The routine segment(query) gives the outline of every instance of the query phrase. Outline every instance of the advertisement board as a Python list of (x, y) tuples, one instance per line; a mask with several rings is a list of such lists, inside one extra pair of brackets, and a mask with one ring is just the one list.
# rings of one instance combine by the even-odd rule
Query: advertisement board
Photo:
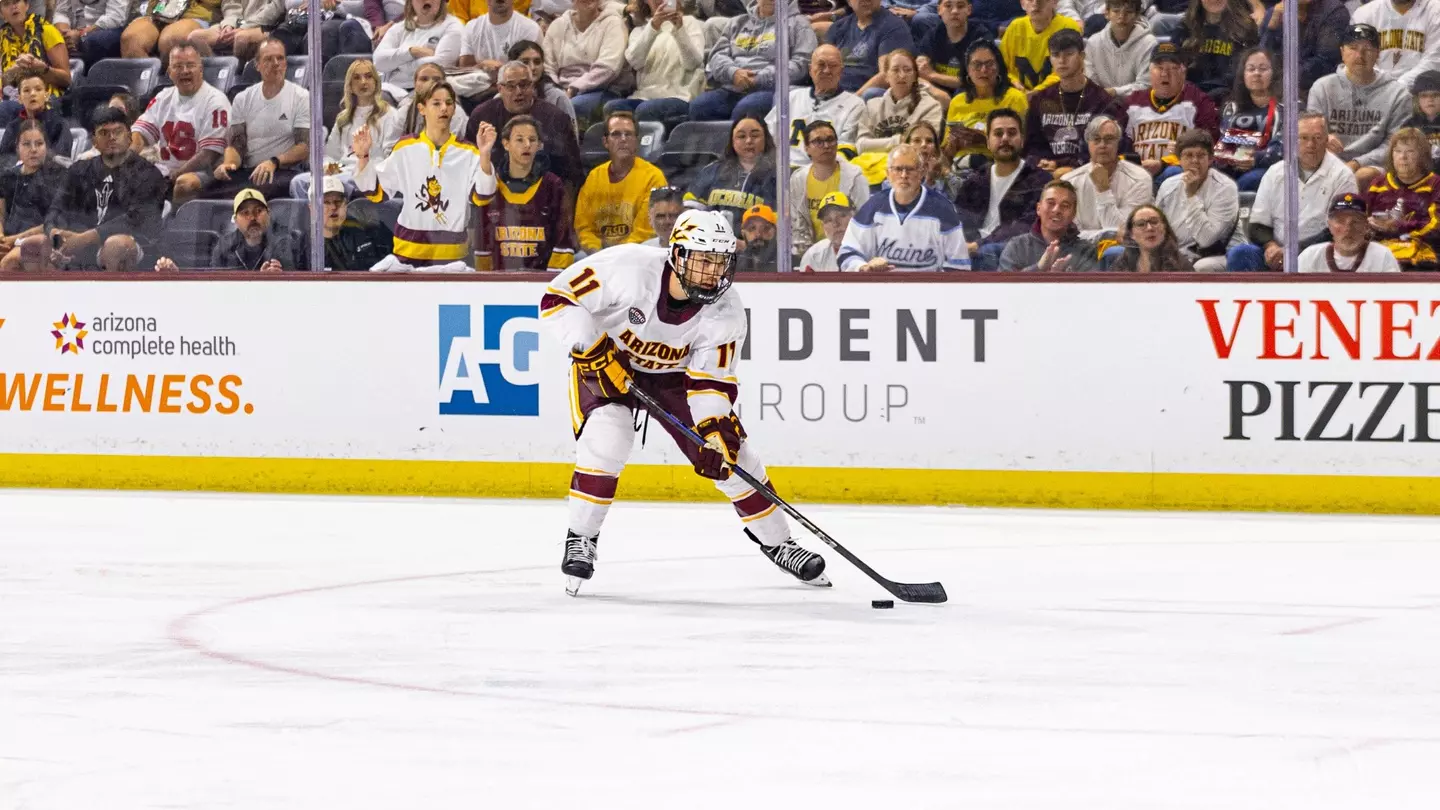
[[(858, 284), (737, 284), (751, 322), (741, 353), (739, 413), (775, 475), (797, 495), (822, 500), (1299, 508), (1355, 508), (1426, 511), (1440, 506), (1430, 483), (1440, 470), (1440, 306), (1421, 284), (1179, 284), (948, 283)], [(538, 282), (156, 282), (121, 284), (5, 283), (0, 292), (0, 484), (134, 486), (498, 495), (561, 495), (572, 456), (565, 355), (540, 325)], [(707, 496), (660, 428), (637, 415), (637, 447), (624, 482), (631, 498)]]

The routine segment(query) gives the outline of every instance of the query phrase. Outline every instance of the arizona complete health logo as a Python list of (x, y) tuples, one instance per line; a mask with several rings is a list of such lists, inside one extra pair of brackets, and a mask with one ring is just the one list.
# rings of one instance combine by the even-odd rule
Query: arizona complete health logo
[(78, 353), (84, 349), (84, 340), (88, 333), (85, 327), (85, 323), (81, 322), (75, 314), (63, 314), (61, 319), (53, 323), (54, 329), (51, 333), (55, 340), (55, 347), (61, 354), (72, 353)]
[(492, 415), (535, 416), (539, 414), (539, 372), (535, 357), (539, 348), (538, 306), (532, 305), (440, 305), (438, 311), (439, 386), (438, 399), (439, 413), (443, 415)]

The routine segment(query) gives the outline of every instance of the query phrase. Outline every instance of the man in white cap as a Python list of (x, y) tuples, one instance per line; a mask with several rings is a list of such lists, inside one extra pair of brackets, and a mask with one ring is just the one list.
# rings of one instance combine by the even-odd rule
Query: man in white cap
[(393, 234), (381, 224), (365, 223), (349, 218), (347, 194), (343, 182), (337, 176), (329, 176), (324, 179), (323, 194), (323, 226), (325, 241), (325, 268), (334, 271), (367, 271), (382, 259), (391, 254), (393, 247)]

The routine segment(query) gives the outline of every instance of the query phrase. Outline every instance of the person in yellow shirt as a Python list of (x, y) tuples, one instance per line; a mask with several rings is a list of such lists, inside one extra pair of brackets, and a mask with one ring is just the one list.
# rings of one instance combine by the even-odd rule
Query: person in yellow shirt
[(1066, 28), (1082, 32), (1080, 24), (1069, 17), (1056, 14), (1058, 0), (1022, 0), (1022, 7), (1027, 10), (1027, 16), (1013, 20), (1006, 29), (1000, 45), (1012, 83), (1028, 93), (1049, 86), (1059, 80), (1053, 75), (1049, 57), (1048, 40), (1053, 33)]
[(966, 54), (966, 71), (962, 78), (962, 85), (949, 105), (947, 113), (947, 132), (944, 152), (951, 158), (963, 158), (976, 155), (989, 157), (986, 133), (986, 123), (989, 113), (994, 110), (1008, 108), (1017, 113), (1023, 121), (1028, 109), (1028, 101), (1025, 93), (1013, 86), (1003, 64), (1003, 57), (998, 47), (990, 40), (981, 40), (972, 44)]
[(622, 243), (641, 243), (655, 236), (649, 220), (648, 206), (651, 189), (667, 187), (667, 180), (659, 168), (637, 156), (639, 145), (639, 132), (634, 114), (618, 110), (607, 117), (604, 142), (611, 159), (590, 172), (578, 195), (575, 211), (575, 229), (582, 250), (590, 253)]

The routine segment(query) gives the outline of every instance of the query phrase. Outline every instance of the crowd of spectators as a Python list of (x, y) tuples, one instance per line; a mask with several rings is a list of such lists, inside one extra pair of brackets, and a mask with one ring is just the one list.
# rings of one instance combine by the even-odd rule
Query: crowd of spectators
[[(1279, 271), (1292, 239), (1309, 270), (1440, 270), (1440, 181), (1431, 170), (1440, 146), (1440, 7), (1423, 0), (1299, 0), (1300, 41), (1282, 43), (1281, 6), (1265, 0), (528, 0), (322, 0), (321, 53), (306, 63), (308, 6), (303, 0), (0, 0), (0, 272), (46, 269), (311, 269), (308, 195), (321, 183), (325, 270), (533, 271), (562, 268), (584, 255), (624, 242), (662, 244), (684, 206), (724, 212), (740, 237), (740, 269), (765, 273), (786, 264), (800, 271)], [(86, 94), (86, 73), (115, 58), (156, 60), (165, 79), (146, 93)], [(1280, 49), (1298, 49), (1302, 109), (1283, 109)], [(298, 65), (325, 73), (325, 121), (315, 121)], [(714, 142), (671, 162), (658, 159), (687, 126)], [(1285, 214), (1286, 175), (1300, 178), (1300, 211)], [(1283, 154), (1284, 117), (1298, 120), (1298, 154)], [(773, 105), (781, 70), (789, 77), (788, 122)], [(206, 77), (217, 57), (238, 65), (223, 86)], [(786, 3), (787, 60), (778, 54), (777, 3)], [(324, 127), (323, 154), (310, 155), (311, 127)], [(790, 175), (779, 178), (779, 149), (787, 149)], [(189, 213), (220, 210), (223, 222)]]

